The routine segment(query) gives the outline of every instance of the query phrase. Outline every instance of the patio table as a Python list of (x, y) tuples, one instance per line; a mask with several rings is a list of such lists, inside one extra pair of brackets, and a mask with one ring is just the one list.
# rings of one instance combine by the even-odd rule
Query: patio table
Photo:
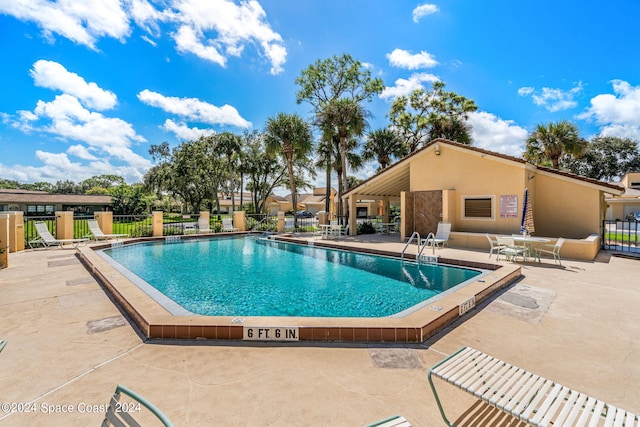
[(526, 256), (530, 258), (535, 258), (540, 263), (540, 258), (538, 254), (533, 251), (533, 243), (549, 243), (550, 239), (540, 237), (536, 237), (528, 235), (525, 236), (521, 235), (516, 235), (512, 235), (514, 242), (518, 243), (522, 243), (526, 250)]

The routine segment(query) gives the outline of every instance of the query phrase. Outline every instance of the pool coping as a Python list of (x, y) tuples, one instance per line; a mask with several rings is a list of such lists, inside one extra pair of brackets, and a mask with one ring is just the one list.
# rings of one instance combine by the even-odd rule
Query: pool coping
[[(174, 316), (105, 260), (97, 254), (96, 250), (111, 248), (112, 244), (77, 247), (76, 252), (83, 263), (147, 339), (196, 340), (245, 340), (245, 328), (297, 328), (297, 341), (334, 342), (383, 342), (416, 343), (423, 342), (485, 300), (492, 294), (510, 284), (521, 276), (520, 265), (502, 265), (445, 258), (440, 258), (441, 263), (458, 266), (491, 270), (481, 281), (475, 281), (404, 317), (358, 318), (265, 317), (209, 316), (198, 315)], [(400, 257), (399, 252), (340, 246), (327, 241), (313, 241), (314, 246), (387, 256)], [(181, 239), (218, 238), (251, 233), (230, 233), (181, 236)], [(125, 245), (150, 241), (167, 241), (165, 237), (127, 239), (114, 244)], [(308, 245), (308, 240), (274, 234), (274, 240)], [(415, 259), (415, 255), (405, 254), (406, 259)], [(277, 339), (263, 341), (282, 341)]]

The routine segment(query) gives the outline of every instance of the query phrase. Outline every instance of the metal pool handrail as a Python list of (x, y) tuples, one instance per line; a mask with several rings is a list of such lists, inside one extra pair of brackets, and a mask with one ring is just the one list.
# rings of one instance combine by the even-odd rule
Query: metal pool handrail
[(408, 247), (412, 242), (415, 236), (416, 238), (417, 236), (418, 245), (420, 245), (420, 234), (416, 231), (414, 231), (407, 242), (401, 253), (401, 260), (404, 261), (404, 256), (405, 252)]
[(434, 256), (435, 254), (435, 236), (433, 232), (430, 232), (425, 240), (424, 240), (421, 244), (419, 240), (420, 249), (416, 258), (419, 260), (422, 253), (425, 247), (428, 245), (429, 241), (432, 241), (432, 252)]

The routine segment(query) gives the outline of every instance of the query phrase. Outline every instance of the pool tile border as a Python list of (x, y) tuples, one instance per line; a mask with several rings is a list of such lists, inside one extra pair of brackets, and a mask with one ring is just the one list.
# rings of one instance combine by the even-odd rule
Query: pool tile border
[[(317, 318), (295, 317), (245, 317), (240, 325), (235, 317), (202, 315), (174, 316), (165, 309), (98, 255), (95, 250), (112, 247), (107, 245), (79, 247), (77, 253), (81, 261), (147, 339), (239, 341), (243, 340), (243, 331), (245, 326), (264, 327), (299, 327), (299, 341), (352, 343), (379, 342), (416, 343), (424, 341), (459, 318), (459, 304), (475, 296), (475, 304), (479, 305), (492, 294), (510, 284), (521, 276), (520, 265), (499, 265), (444, 258), (440, 258), (440, 262), (453, 265), (491, 270), (481, 281), (473, 282), (425, 307), (401, 318)], [(315, 246), (387, 256), (399, 257), (399, 253), (365, 248), (346, 247), (326, 242), (314, 242)], [(275, 236), (275, 240), (307, 245), (306, 240)], [(140, 238), (124, 241), (125, 245), (146, 241), (157, 241), (165, 238)], [(232, 234), (244, 233), (230, 233), (223, 235), (188, 236), (184, 239), (227, 237)], [(416, 258), (412, 255), (406, 255), (408, 259)]]

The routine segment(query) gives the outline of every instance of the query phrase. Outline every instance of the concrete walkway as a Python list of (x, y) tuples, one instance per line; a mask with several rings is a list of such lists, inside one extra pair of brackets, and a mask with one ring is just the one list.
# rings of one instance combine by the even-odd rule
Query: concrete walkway
[[(7, 413), (4, 404), (0, 413), (0, 426), (84, 426), (101, 424), (104, 407), (118, 382), (129, 387), (156, 405), (178, 426), (358, 426), (394, 414), (402, 414), (416, 426), (444, 426), (426, 379), (428, 368), (458, 348), (467, 345), (635, 413), (640, 414), (640, 261), (612, 257), (602, 252), (595, 262), (563, 260), (562, 268), (547, 259), (540, 264), (523, 264), (523, 279), (483, 306), (477, 308), (448, 330), (419, 346), (343, 346), (257, 345), (198, 342), (143, 343), (104, 292), (71, 251), (54, 249), (10, 254), (10, 267), (0, 271), (0, 338), (9, 342), (0, 355), (0, 401), (21, 404), (22, 413)], [(474, 405), (474, 399), (448, 385), (438, 384), (447, 413), (452, 419), (487, 409)], [(487, 253), (440, 248), (437, 252), (447, 257), (487, 261)], [(344, 239), (344, 245), (372, 245), (393, 251), (403, 246), (391, 240)], [(463, 421), (463, 425), (478, 425), (476, 421)]]

